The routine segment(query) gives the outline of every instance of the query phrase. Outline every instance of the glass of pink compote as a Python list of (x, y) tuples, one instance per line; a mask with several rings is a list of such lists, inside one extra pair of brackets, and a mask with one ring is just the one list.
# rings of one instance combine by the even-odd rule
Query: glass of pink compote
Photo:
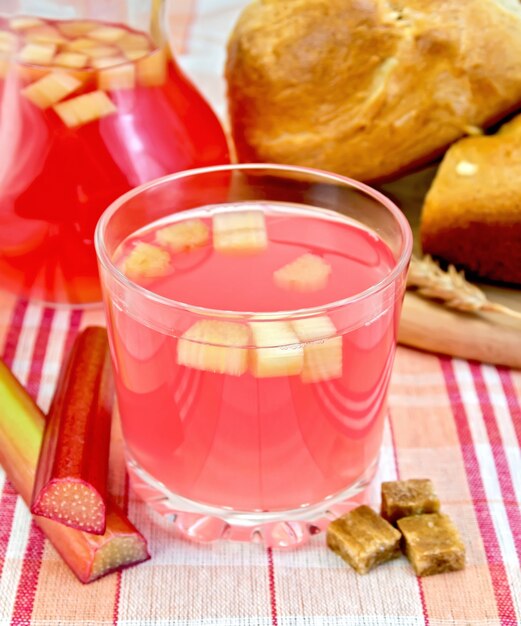
[(375, 472), (386, 412), (386, 399), (412, 242), (411, 230), (403, 214), (384, 196), (363, 184), (326, 172), (277, 165), (245, 164), (198, 169), (175, 174), (142, 186), (121, 197), (104, 213), (97, 227), (96, 240), (126, 450), (133, 487), (156, 510), (172, 516), (178, 529), (193, 540), (206, 541), (222, 537), (249, 541), (262, 538), (268, 545), (289, 546), (301, 543), (349, 506), (349, 501), (367, 486)]

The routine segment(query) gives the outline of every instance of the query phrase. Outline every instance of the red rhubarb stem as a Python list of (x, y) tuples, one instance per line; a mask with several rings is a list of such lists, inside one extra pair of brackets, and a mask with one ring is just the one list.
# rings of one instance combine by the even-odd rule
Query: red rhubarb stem
[[(89, 583), (112, 571), (133, 565), (149, 558), (145, 539), (126, 517), (124, 513), (109, 498), (106, 515), (106, 532), (102, 535), (95, 535), (80, 531), (42, 517), (34, 518), (61, 556), (82, 583)], [(0, 463), (4, 469), (8, 480), (29, 506), (45, 425), (45, 418), (39, 409), (5, 364), (0, 359)]]
[(104, 534), (106, 521), (106, 496), (111, 422), (114, 398), (114, 389), (106, 330), (100, 327), (91, 327), (84, 330), (77, 338), (60, 375), (57, 387), (47, 420), (36, 476), (31, 508), (32, 513), (90, 533)]

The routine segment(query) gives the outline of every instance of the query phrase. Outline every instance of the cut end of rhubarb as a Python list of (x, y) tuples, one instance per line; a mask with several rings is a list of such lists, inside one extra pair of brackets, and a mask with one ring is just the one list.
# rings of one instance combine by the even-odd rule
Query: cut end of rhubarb
[(222, 213), (218, 214), (213, 217), (213, 237), (214, 249), (220, 252), (228, 254), (244, 254), (257, 253), (267, 248), (267, 235), (263, 211), (253, 210), (251, 211), (238, 211)]
[(167, 275), (172, 269), (170, 255), (167, 251), (157, 246), (143, 242), (138, 242), (128, 256), (124, 260), (122, 266), (123, 273), (132, 279), (157, 278)]
[(337, 330), (330, 318), (326, 316), (296, 320), (291, 323), (293, 330), (303, 345), (304, 353), (304, 364), (301, 374), (302, 381), (306, 383), (319, 382), (342, 377), (342, 337), (337, 335)]
[(210, 236), (208, 227), (201, 219), (192, 219), (168, 226), (157, 231), (156, 236), (156, 241), (160, 244), (166, 246), (175, 252), (186, 251), (207, 244)]
[(177, 352), (179, 364), (196, 369), (235, 376), (239, 376), (245, 373), (248, 367), (248, 352), (249, 334), (248, 327), (238, 323), (207, 320), (202, 320), (197, 322), (187, 330), (179, 340)]
[(288, 323), (276, 321), (251, 322), (250, 327), (255, 347), (251, 352), (251, 371), (254, 376), (260, 378), (296, 375), (301, 373), (304, 363), (304, 353), (302, 345)]
[(302, 292), (310, 292), (317, 291), (324, 288), (327, 284), (328, 279), (331, 272), (331, 266), (319, 256), (310, 253), (306, 253), (278, 270), (274, 272), (274, 280), (277, 286), (284, 289)]
[(60, 479), (49, 482), (34, 499), (31, 511), (34, 515), (39, 515), (76, 529), (95, 534), (104, 534), (106, 525), (105, 503), (103, 499), (93, 487), (77, 480)]
[(91, 582), (113, 571), (119, 570), (139, 563), (147, 560), (150, 558), (144, 538), (136, 532), (134, 535), (116, 536), (110, 539), (109, 541), (96, 551), (93, 562), (89, 579), (81, 582)]

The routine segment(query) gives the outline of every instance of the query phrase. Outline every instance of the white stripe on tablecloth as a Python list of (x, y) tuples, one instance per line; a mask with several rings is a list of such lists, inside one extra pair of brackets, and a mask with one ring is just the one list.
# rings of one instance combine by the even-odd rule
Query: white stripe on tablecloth
[(468, 363), (459, 359), (454, 359), (454, 373), (467, 414), (469, 428), (474, 445), (479, 466), (481, 477), (499, 546), (509, 582), (512, 589), (515, 582), (512, 577), (512, 568), (519, 568), (519, 563), (508, 519), (503, 501), (493, 455), (489, 441), (478, 397), (474, 385), (472, 374)]
[(495, 414), (509, 468), (512, 481), (518, 503), (521, 503), (521, 450), (518, 445), (517, 438), (511, 416), (498, 372), (496, 368), (492, 366), (482, 366), (482, 370), (483, 376)]

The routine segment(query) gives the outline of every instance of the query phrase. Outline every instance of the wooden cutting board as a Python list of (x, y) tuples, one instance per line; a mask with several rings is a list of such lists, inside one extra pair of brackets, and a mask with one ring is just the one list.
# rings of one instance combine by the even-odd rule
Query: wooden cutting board
[[(521, 368), (521, 321), (507, 316), (495, 313), (474, 314), (457, 312), (437, 303), (408, 292), (403, 307), (399, 338), (400, 343), (425, 350), (486, 362)], [(415, 236), (415, 253), (421, 257), (421, 252), (418, 231), (421, 209), (424, 198), (436, 171), (436, 165), (383, 186), (381, 190), (395, 201), (408, 217)], [(521, 290), (480, 284), (489, 299), (510, 307), (521, 312)]]

